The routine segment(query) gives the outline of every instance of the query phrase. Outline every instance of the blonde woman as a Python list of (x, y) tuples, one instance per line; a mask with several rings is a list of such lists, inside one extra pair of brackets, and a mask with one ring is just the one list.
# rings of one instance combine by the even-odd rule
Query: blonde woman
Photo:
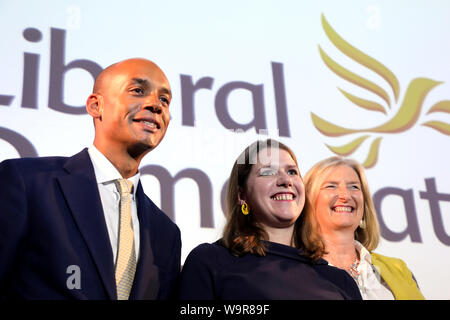
[(424, 299), (411, 272), (402, 260), (388, 257), (372, 252), (377, 248), (379, 241), (379, 226), (376, 214), (363, 168), (356, 161), (339, 157), (331, 157), (317, 163), (309, 170), (304, 179), (307, 197), (307, 201), (303, 218), (301, 231), (304, 248), (313, 259), (323, 258), (331, 265), (343, 270), (352, 276), (358, 286), (364, 300), (384, 299)]

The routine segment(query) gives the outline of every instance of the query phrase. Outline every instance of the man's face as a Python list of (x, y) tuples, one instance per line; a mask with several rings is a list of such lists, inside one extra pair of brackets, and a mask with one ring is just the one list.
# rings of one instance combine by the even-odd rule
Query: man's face
[(104, 146), (115, 148), (124, 148), (132, 155), (139, 155), (156, 147), (163, 139), (170, 121), (169, 106), (172, 97), (168, 81), (163, 72), (152, 62), (142, 59), (133, 59), (119, 63), (106, 72), (98, 92), (101, 101), (99, 109), (101, 115), (96, 124), (96, 139), (99, 138)]

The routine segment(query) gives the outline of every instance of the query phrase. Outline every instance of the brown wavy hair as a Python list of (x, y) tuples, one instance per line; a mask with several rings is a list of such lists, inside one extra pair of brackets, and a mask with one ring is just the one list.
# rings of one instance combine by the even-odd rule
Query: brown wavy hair
[[(288, 152), (298, 167), (297, 160), (292, 150), (284, 144), (273, 139), (269, 139), (264, 141), (258, 140), (247, 147), (241, 154), (235, 162), (230, 175), (227, 187), (226, 202), (225, 210), (227, 219), (223, 234), (223, 242), (225, 246), (231, 250), (232, 254), (239, 256), (249, 253), (264, 256), (266, 249), (263, 240), (268, 240), (268, 234), (254, 221), (252, 213), (246, 216), (242, 214), (239, 199), (239, 192), (247, 190), (247, 181), (251, 170), (253, 166), (257, 161), (258, 152), (268, 148), (276, 148), (284, 150)], [(296, 222), (294, 228), (294, 235), (292, 240), (295, 247), (299, 247), (300, 237)]]

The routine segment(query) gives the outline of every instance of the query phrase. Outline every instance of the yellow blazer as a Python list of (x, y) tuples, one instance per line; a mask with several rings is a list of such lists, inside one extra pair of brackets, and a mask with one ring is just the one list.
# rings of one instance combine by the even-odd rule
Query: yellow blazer
[(385, 256), (375, 253), (371, 253), (371, 259), (372, 263), (377, 269), (380, 272), (381, 276), (388, 285), (392, 292), (396, 300), (425, 300), (417, 285), (416, 281), (414, 280), (411, 272), (406, 265), (406, 263), (400, 259)]

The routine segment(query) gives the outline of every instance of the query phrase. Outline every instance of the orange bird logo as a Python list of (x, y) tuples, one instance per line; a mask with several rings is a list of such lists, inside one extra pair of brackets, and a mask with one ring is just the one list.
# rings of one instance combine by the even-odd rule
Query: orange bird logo
[[(354, 47), (341, 37), (330, 25), (322, 13), (322, 25), (327, 37), (338, 50), (353, 60), (381, 76), (392, 90), (392, 94), (396, 108), (391, 108), (391, 100), (389, 94), (377, 84), (358, 75), (340, 65), (326, 54), (319, 45), (319, 49), (321, 57), (327, 67), (341, 78), (369, 91), (381, 98), (382, 104), (356, 96), (339, 88), (338, 89), (348, 100), (356, 106), (371, 112), (382, 112), (388, 119), (383, 123), (374, 127), (363, 129), (352, 129), (339, 126), (327, 121), (311, 112), (312, 121), (317, 130), (326, 136), (331, 137), (350, 136), (350, 141), (344, 145), (336, 146), (326, 145), (334, 154), (345, 156), (352, 155), (365, 141), (371, 141), (368, 153), (362, 165), (366, 168), (371, 168), (377, 163), (380, 146), (383, 135), (403, 132), (415, 126), (419, 120), (424, 100), (427, 94), (438, 85), (442, 83), (428, 78), (415, 78), (408, 85), (402, 102), (398, 105), (398, 99), (400, 91), (400, 86), (397, 78), (386, 66)], [(450, 135), (450, 124), (445, 122), (425, 119), (421, 124), (448, 136)], [(444, 100), (438, 102), (431, 107), (424, 117), (432, 113), (450, 113), (450, 100)]]

